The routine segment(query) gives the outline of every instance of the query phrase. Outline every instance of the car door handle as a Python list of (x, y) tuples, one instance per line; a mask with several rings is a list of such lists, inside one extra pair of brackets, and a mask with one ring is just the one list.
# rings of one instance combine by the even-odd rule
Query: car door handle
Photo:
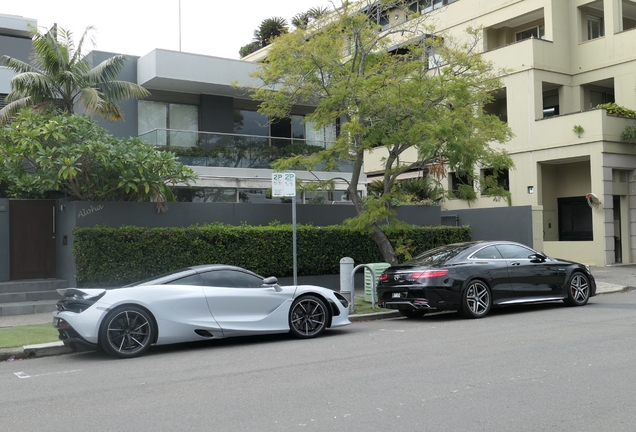
[(514, 266), (519, 266), (520, 264), (520, 262), (512, 262), (511, 265)]

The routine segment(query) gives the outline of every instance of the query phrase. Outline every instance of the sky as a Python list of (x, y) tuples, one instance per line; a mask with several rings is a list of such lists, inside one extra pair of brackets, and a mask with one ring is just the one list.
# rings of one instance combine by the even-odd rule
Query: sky
[[(237, 59), (240, 47), (252, 41), (254, 31), (265, 18), (281, 17), (290, 22), (293, 16), (316, 6), (334, 8), (330, 0), (110, 0), (106, 1), (86, 0), (0, 0), (0, 14), (13, 15), (36, 19), (39, 27), (49, 28), (55, 23), (73, 32), (77, 41), (87, 27), (94, 26), (92, 34), (96, 42), (95, 49), (131, 55), (142, 56), (157, 48)], [(334, 4), (341, 5), (340, 0), (334, 0)]]

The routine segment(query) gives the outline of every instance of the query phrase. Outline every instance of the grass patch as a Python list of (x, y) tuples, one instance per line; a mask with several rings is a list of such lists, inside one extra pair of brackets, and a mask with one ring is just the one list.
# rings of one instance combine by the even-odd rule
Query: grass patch
[(0, 328), (0, 348), (7, 348), (18, 347), (26, 345), (45, 343), (58, 341), (58, 331), (49, 323), (45, 324), (26, 325), (2, 328)]
[(387, 311), (387, 309), (381, 308), (376, 304), (375, 309), (372, 308), (371, 302), (367, 302), (362, 299), (355, 298), (354, 310), (356, 315), (372, 313), (383, 312)]

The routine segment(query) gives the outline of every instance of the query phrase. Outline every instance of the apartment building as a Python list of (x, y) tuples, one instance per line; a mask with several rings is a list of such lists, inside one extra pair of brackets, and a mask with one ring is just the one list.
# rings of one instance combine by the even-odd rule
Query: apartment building
[[(636, 108), (636, 0), (419, 0), (411, 5), (424, 14), (429, 14), (437, 32), (461, 39), (467, 26), (483, 27), (483, 57), (508, 72), (502, 78), (503, 87), (487, 110), (509, 124), (514, 136), (504, 147), (512, 156), (516, 167), (499, 180), (512, 193), (512, 206), (532, 205), (534, 246), (551, 255), (595, 265), (636, 262), (636, 148), (620, 139), (621, 132), (636, 120), (609, 115), (603, 109), (593, 109), (600, 103), (613, 102), (630, 109)], [(365, 154), (365, 171), (370, 179), (382, 170), (382, 149)], [(507, 206), (506, 202), (498, 202), (478, 192), (478, 200), (470, 204), (473, 208)], [(450, 211), (470, 206), (463, 200), (450, 199), (442, 204), (443, 209)], [(450, 191), (458, 180), (453, 172), (442, 180)], [(594, 194), (601, 203), (596, 206), (588, 205), (587, 194)], [(403, 18), (390, 12), (388, 19), (398, 25)]]
[[(303, 122), (304, 116), (314, 108), (307, 106), (295, 106), (290, 117), (272, 122), (257, 112), (257, 105), (240, 86), (259, 85), (250, 75), (258, 66), (252, 62), (166, 50), (158, 49), (140, 57), (130, 55), (119, 79), (137, 83), (150, 91), (151, 96), (141, 101), (132, 100), (119, 102), (125, 117), (124, 121), (112, 122), (97, 118), (95, 120), (116, 137), (140, 137), (143, 141), (172, 150), (183, 163), (192, 167), (199, 176), (192, 188), (176, 190), (179, 201), (259, 203), (282, 203), (282, 198), (273, 198), (268, 192), (272, 185), (270, 164), (274, 159), (300, 151), (310, 151), (331, 145), (336, 136), (336, 124), (317, 130), (311, 125)], [(29, 25), (36, 26), (37, 20), (18, 16), (0, 15), (0, 53), (28, 62), (31, 49)], [(297, 178), (307, 181), (337, 178), (334, 190), (297, 193), (297, 203), (348, 203), (346, 180), (351, 178), (351, 166), (344, 162), (337, 172), (317, 171), (313, 173), (296, 171)], [(0, 104), (10, 91), (10, 81), (14, 73), (0, 65)], [(95, 51), (90, 54), (95, 65), (118, 53)], [(366, 193), (364, 176), (358, 186), (359, 194)]]

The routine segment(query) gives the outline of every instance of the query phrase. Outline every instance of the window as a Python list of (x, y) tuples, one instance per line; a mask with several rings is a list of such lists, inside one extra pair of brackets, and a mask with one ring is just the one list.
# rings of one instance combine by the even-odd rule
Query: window
[(255, 111), (241, 110), (235, 110), (234, 117), (235, 117), (233, 133), (240, 134), (258, 136), (269, 136), (269, 130), (267, 117)]
[(510, 244), (498, 244), (497, 248), (505, 260), (506, 259), (530, 259), (529, 257), (536, 253), (530, 249), (521, 246)]
[(177, 202), (237, 202), (236, 192), (236, 188), (174, 188), (175, 198)]
[[(496, 175), (494, 169), (490, 168), (482, 170), (482, 178), (487, 179), (485, 183), (489, 183), (494, 180), (498, 186), (504, 189), (505, 191), (509, 191), (509, 173), (507, 169), (497, 172)], [(483, 190), (482, 195), (489, 195), (489, 187), (493, 186), (490, 184), (486, 184)]]
[(199, 274), (201, 275), (205, 286), (239, 288), (257, 288), (262, 286), (262, 280), (261, 278), (251, 274), (233, 270), (215, 270)]
[(613, 93), (600, 91), (590, 90), (590, 108), (594, 108), (601, 104), (609, 103), (611, 102), (615, 102), (615, 98)]
[(592, 210), (587, 203), (586, 197), (579, 197), (558, 198), (559, 241), (589, 241), (593, 240), (592, 214)]
[(165, 283), (165, 285), (186, 285), (201, 286), (202, 284), (201, 278), (200, 278), (198, 274), (194, 274), (196, 275), (193, 275), (178, 279)]
[(473, 254), (471, 258), (478, 259), (501, 259), (503, 258), (500, 253), (495, 246), (489, 246), (485, 248), (484, 248)]
[(198, 139), (199, 119), (198, 110), (198, 106), (149, 101), (138, 101), (138, 136), (144, 136), (145, 141), (162, 146), (168, 146), (191, 147), (196, 146)]
[(452, 3), (459, 0), (420, 0), (416, 3), (418, 3), (420, 12), (423, 13), (429, 12), (433, 10)]
[(540, 24), (540, 25), (532, 27), (516, 33), (515, 37), (517, 42), (520, 41), (531, 38), (536, 38), (545, 39), (545, 24)]
[(604, 36), (604, 25), (603, 18), (593, 15), (587, 15), (587, 40), (591, 40), (599, 38)]
[(460, 189), (465, 187), (469, 187), (472, 189), (473, 185), (467, 175), (462, 175), (452, 172), (450, 174), (451, 190), (455, 197), (460, 198), (462, 195)]

